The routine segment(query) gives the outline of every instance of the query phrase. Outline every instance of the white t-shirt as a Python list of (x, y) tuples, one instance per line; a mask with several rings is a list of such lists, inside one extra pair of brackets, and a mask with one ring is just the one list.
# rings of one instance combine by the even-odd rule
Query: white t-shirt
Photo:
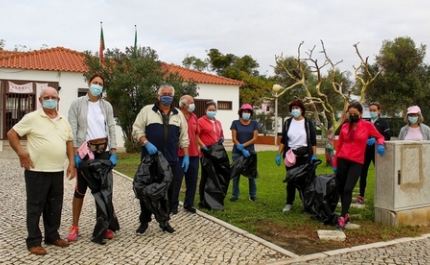
[(300, 120), (298, 121), (293, 118), (292, 119), (289, 127), (288, 134), (288, 146), (292, 149), (296, 149), (300, 147), (307, 146), (307, 136), (305, 124), (305, 119)]
[(102, 111), (101, 110), (99, 101), (95, 102), (89, 102), (88, 106), (87, 123), (87, 128), (86, 141), (90, 140), (102, 138), (107, 138), (106, 128), (105, 127), (106, 125), (105, 118)]

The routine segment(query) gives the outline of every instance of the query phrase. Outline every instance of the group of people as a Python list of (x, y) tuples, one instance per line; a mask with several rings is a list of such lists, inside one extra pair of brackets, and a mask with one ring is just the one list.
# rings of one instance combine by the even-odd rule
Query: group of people
[[(27, 224), (28, 236), (26, 240), (27, 247), (30, 252), (37, 255), (43, 255), (47, 252), (42, 246), (42, 235), (39, 225), (40, 217), (43, 213), (45, 243), (61, 247), (67, 247), (71, 241), (76, 241), (79, 235), (79, 218), (82, 210), (83, 202), (89, 183), (79, 169), (83, 161), (90, 159), (108, 160), (112, 169), (118, 162), (116, 151), (115, 121), (111, 104), (102, 98), (104, 79), (100, 74), (94, 74), (88, 81), (89, 91), (85, 96), (80, 97), (73, 102), (68, 113), (68, 120), (57, 111), (59, 97), (56, 89), (49, 87), (42, 90), (39, 97), (41, 108), (24, 116), (7, 134), (11, 146), (18, 155), (25, 177), (27, 201)], [(193, 97), (189, 95), (181, 96), (178, 110), (173, 103), (175, 88), (168, 84), (162, 84), (157, 91), (157, 103), (143, 107), (137, 116), (133, 125), (133, 136), (141, 145), (141, 158), (161, 152), (169, 164), (174, 179), (168, 188), (169, 214), (178, 214), (179, 196), (182, 181), (185, 175), (186, 190), (183, 208), (190, 213), (196, 213), (194, 203), (198, 180), (199, 160), (210, 146), (224, 141), (224, 134), (221, 122), (216, 119), (217, 105), (213, 100), (206, 103), (205, 115), (198, 119), (194, 113), (195, 105)], [(367, 173), (370, 163), (375, 161), (375, 150), (381, 157), (385, 154), (384, 142), (390, 139), (390, 129), (387, 122), (380, 118), (381, 109), (378, 103), (374, 102), (369, 105), (371, 121), (362, 120), (363, 108), (359, 102), (353, 102), (347, 108), (348, 122), (342, 125), (337, 142), (335, 158), (332, 165), (337, 177), (342, 210), (338, 222), (338, 228), (343, 229), (350, 220), (348, 213), (352, 200), (352, 191), (360, 177), (360, 194), (356, 200), (357, 204), (364, 202)], [(316, 160), (316, 134), (313, 122), (305, 116), (306, 108), (301, 100), (297, 99), (288, 104), (292, 117), (283, 124), (282, 136), (275, 162), (280, 167), (282, 159), (290, 154), (294, 155), (295, 163), (284, 166), (287, 172), (293, 168)], [(252, 119), (253, 109), (250, 104), (243, 104), (238, 113), (239, 119), (233, 121), (230, 128), (234, 145), (232, 152), (233, 162), (242, 157), (248, 158), (255, 149), (254, 145), (258, 135), (258, 123)], [(419, 106), (410, 106), (405, 116), (406, 125), (400, 131), (399, 140), (430, 140), (430, 128), (423, 123), (423, 118)], [(71, 179), (76, 177), (76, 186), (72, 203), (72, 223), (66, 240), (61, 239), (58, 230), (60, 225), (64, 187), (64, 161), (68, 159), (67, 176)], [(141, 199), (140, 224), (135, 234), (142, 234), (146, 231), (151, 220), (152, 213)], [(282, 211), (287, 212), (291, 210), (295, 197), (295, 186), (289, 183), (286, 187), (286, 204)], [(237, 201), (240, 195), (239, 176), (232, 176), (233, 184), (231, 202)], [(249, 201), (257, 201), (257, 187), (255, 178), (249, 178)], [(159, 223), (160, 229), (171, 234), (176, 230), (169, 225), (169, 218)], [(111, 240), (119, 226), (109, 224), (104, 237)], [(202, 174), (199, 189), (201, 204), (208, 175)], [(20, 145), (19, 137), (27, 136), (27, 151)], [(102, 214), (97, 207), (97, 219)], [(86, 153), (82, 154), (82, 149), (91, 151)]]
[[(375, 163), (375, 152), (382, 156), (385, 154), (384, 142), (390, 140), (391, 132), (387, 121), (380, 117), (381, 111), (379, 103), (373, 102), (369, 104), (370, 121), (364, 121), (363, 116), (363, 106), (358, 102), (351, 102), (347, 109), (348, 121), (341, 126), (337, 141), (335, 158), (332, 167), (336, 175), (341, 205), (341, 213), (336, 226), (343, 231), (350, 220), (349, 211), (352, 201), (352, 192), (360, 178), (360, 191), (355, 203), (363, 203), (364, 199), (368, 170), (371, 162)], [(282, 158), (288, 160), (288, 151), (291, 150), (295, 160), (294, 164), (285, 163), (287, 172), (293, 168), (316, 161), (316, 137), (313, 122), (304, 116), (305, 106), (301, 100), (297, 99), (288, 104), (292, 117), (286, 120), (283, 127), (281, 142), (274, 162), (280, 167)], [(418, 106), (411, 106), (407, 110), (404, 120), (407, 125), (401, 128), (398, 138), (400, 140), (430, 140), (430, 128), (423, 123), (424, 119)], [(295, 197), (296, 188), (293, 183), (288, 183), (286, 187), (286, 204), (282, 211), (287, 212), (291, 210)]]
[[(179, 101), (179, 110), (174, 107), (173, 102), (175, 91), (173, 86), (165, 84), (158, 89), (158, 101), (153, 105), (144, 106), (138, 115), (133, 125), (133, 137), (142, 145), (141, 159), (147, 155), (153, 155), (160, 151), (166, 157), (174, 176), (168, 192), (169, 202), (169, 214), (178, 214), (179, 196), (182, 181), (185, 175), (186, 189), (183, 208), (190, 213), (196, 213), (194, 203), (197, 185), (199, 166), (199, 160), (204, 154), (200, 149), (207, 151), (209, 146), (224, 141), (224, 133), (221, 122), (216, 119), (217, 107), (215, 101), (207, 101), (205, 111), (205, 115), (198, 119), (194, 113), (195, 105), (193, 97), (189, 95), (182, 96)], [(250, 156), (249, 151), (254, 150), (254, 143), (258, 134), (258, 123), (250, 119), (253, 113), (251, 105), (245, 103), (239, 110), (240, 118), (232, 123), (231, 129), (235, 146), (233, 150), (233, 160), (237, 159), (238, 155)], [(142, 234), (146, 231), (151, 220), (152, 212), (145, 205), (144, 201), (140, 199), (141, 211), (139, 220), (140, 224), (135, 234)], [(208, 176), (202, 172), (199, 187), (200, 205), (205, 205), (203, 199)], [(239, 176), (234, 176), (233, 181), (233, 196), (230, 201), (238, 200), (239, 195)], [(256, 201), (256, 182), (250, 180), (250, 200)], [(175, 231), (169, 224), (168, 219), (160, 223), (160, 228), (164, 231), (171, 233)]]
[[(68, 112), (68, 120), (57, 111), (60, 99), (56, 89), (49, 87), (42, 90), (39, 97), (42, 108), (28, 114), (7, 133), (11, 146), (18, 155), (25, 176), (27, 199), (27, 225), (28, 235), (26, 241), (27, 247), (30, 252), (37, 255), (43, 255), (47, 253), (42, 244), (43, 236), (38, 224), (43, 213), (44, 229), (44, 243), (62, 247), (69, 247), (69, 242), (76, 241), (79, 236), (79, 221), (85, 195), (90, 184), (80, 169), (85, 162), (92, 160), (100, 160), (109, 161), (111, 171), (117, 164), (115, 122), (112, 105), (102, 98), (104, 79), (100, 74), (94, 74), (88, 81), (89, 90), (87, 94), (73, 101)], [(160, 151), (168, 162), (174, 178), (168, 189), (169, 215), (178, 213), (180, 188), (185, 175), (186, 192), (183, 208), (192, 214), (196, 212), (194, 204), (199, 168), (199, 160), (203, 154), (200, 149), (207, 150), (209, 146), (225, 140), (221, 122), (215, 118), (217, 111), (217, 104), (213, 101), (206, 102), (206, 115), (198, 119), (194, 113), (195, 105), (193, 97), (189, 95), (181, 96), (179, 103), (179, 109), (174, 107), (173, 101), (175, 90), (170, 84), (162, 84), (158, 90), (156, 103), (142, 108), (133, 125), (133, 136), (141, 145), (141, 159), (147, 155), (153, 155)], [(252, 105), (244, 104), (239, 111), (239, 119), (233, 122), (231, 128), (234, 142), (233, 159), (237, 159), (239, 155), (249, 157), (258, 134), (258, 122), (250, 120), (253, 113)], [(77, 178), (72, 203), (72, 223), (66, 240), (61, 239), (58, 230), (60, 225), (64, 187), (64, 161), (68, 159), (67, 175), (70, 179)], [(152, 213), (141, 199), (140, 225), (135, 234), (144, 234), (151, 219)], [(231, 202), (239, 198), (239, 176), (235, 176), (233, 183), (233, 195)], [(120, 225), (109, 225), (103, 238), (112, 239)], [(175, 231), (167, 219), (158, 224), (163, 231), (170, 233)], [(256, 180), (250, 181), (250, 200), (256, 201)], [(205, 188), (205, 181), (202, 176), (199, 189), (201, 199)], [(27, 136), (27, 150), (21, 146), (19, 138)], [(96, 218), (100, 220), (102, 213), (96, 206)], [(93, 241), (101, 244), (105, 242)]]

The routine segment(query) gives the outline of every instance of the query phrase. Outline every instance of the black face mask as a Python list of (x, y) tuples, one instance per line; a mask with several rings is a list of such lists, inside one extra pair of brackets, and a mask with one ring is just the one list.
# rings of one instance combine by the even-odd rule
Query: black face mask
[(360, 118), (359, 115), (353, 115), (349, 116), (349, 119), (351, 123), (353, 123), (358, 122)]

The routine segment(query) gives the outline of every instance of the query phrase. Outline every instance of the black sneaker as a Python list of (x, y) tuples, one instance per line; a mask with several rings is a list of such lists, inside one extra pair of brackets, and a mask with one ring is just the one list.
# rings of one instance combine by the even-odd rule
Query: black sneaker
[(252, 196), (253, 197), (249, 197), (249, 200), (253, 202), (254, 202), (258, 199), (256, 197)]
[(171, 210), (171, 214), (174, 215), (176, 215), (178, 213), (178, 209), (176, 208), (175, 208)]
[(194, 213), (192, 214), (196, 213), (196, 209), (192, 206), (184, 206), (184, 209), (191, 213)]
[(173, 229), (167, 221), (165, 222), (163, 222), (159, 224), (159, 226), (162, 230), (162, 231), (170, 233), (174, 233), (175, 232), (174, 227)]
[(136, 235), (141, 235), (146, 231), (148, 227), (148, 223), (141, 223), (139, 227), (136, 231)]
[(229, 199), (231, 200), (229, 201), (234, 202), (238, 200), (238, 198), (237, 197), (233, 197)]

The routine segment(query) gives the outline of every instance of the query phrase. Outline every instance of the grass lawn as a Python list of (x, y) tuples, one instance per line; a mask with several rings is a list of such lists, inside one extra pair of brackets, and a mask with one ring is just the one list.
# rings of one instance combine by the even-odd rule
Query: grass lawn
[[(241, 176), (240, 185), (240, 196), (238, 201), (230, 202), (232, 184), (225, 200), (225, 211), (201, 210), (211, 215), (259, 236), (267, 240), (298, 254), (309, 254), (334, 249), (381, 241), (391, 240), (396, 238), (417, 236), (430, 231), (425, 227), (389, 227), (374, 223), (373, 199), (374, 183), (374, 169), (372, 164), (369, 170), (366, 192), (366, 207), (362, 209), (351, 207), (350, 212), (352, 223), (362, 226), (357, 230), (346, 230), (347, 240), (343, 242), (335, 242), (331, 241), (325, 242), (318, 239), (316, 231), (320, 229), (336, 229), (332, 226), (325, 226), (321, 223), (311, 219), (309, 215), (303, 213), (300, 199), (297, 191), (295, 201), (292, 210), (286, 213), (282, 212), (286, 199), (286, 184), (282, 182), (286, 174), (284, 165), (276, 166), (275, 161), (276, 151), (258, 152), (258, 169), (260, 177), (257, 181), (257, 202), (251, 202), (248, 198), (248, 179)], [(140, 159), (140, 154), (134, 154), (118, 153), (119, 162), (115, 169), (129, 177), (133, 178)], [(317, 174), (332, 174), (332, 169), (323, 162), (317, 169)], [(324, 155), (319, 155), (319, 159), (325, 161)], [(184, 187), (180, 196), (182, 201), (184, 194)], [(199, 197), (197, 192), (195, 206)], [(335, 211), (340, 212), (340, 207)], [(358, 194), (358, 183), (356, 190)]]

